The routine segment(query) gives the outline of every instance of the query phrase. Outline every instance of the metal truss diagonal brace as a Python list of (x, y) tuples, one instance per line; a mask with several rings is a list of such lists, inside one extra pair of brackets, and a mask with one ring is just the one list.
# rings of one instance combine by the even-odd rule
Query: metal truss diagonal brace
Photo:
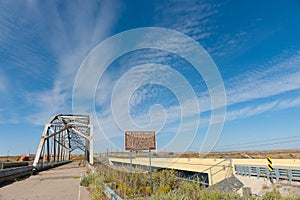
[(64, 162), (70, 159), (70, 153), (75, 150), (78, 149), (82, 150), (85, 154), (85, 159), (91, 164), (93, 164), (93, 127), (92, 120), (91, 116), (87, 115), (75, 115), (71, 114), (65, 115), (60, 114), (53, 117), (49, 123), (45, 125), (42, 135), (33, 164), (37, 168), (41, 168), (44, 166), (51, 166), (61, 162)]

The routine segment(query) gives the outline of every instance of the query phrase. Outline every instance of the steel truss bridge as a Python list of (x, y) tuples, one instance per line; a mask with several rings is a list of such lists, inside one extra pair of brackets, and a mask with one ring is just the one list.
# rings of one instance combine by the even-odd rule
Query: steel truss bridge
[(53, 117), (49, 123), (45, 125), (39, 145), (37, 151), (34, 161), (33, 166), (38, 169), (50, 167), (68, 162), (70, 159), (70, 155), (74, 150), (78, 149), (82, 150), (85, 154), (85, 159), (91, 164), (93, 164), (93, 128), (91, 116), (87, 115), (67, 115), (61, 114)]

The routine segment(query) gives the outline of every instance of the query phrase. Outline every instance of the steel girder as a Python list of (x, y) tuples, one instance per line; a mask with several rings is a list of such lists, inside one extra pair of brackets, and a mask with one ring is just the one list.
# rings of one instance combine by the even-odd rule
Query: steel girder
[(45, 126), (37, 151), (34, 161), (33, 166), (37, 168), (42, 168), (45, 166), (49, 166), (49, 164), (54, 164), (68, 160), (70, 160), (70, 153), (75, 150), (78, 149), (82, 150), (85, 154), (86, 160), (91, 164), (93, 164), (93, 128), (91, 116), (87, 115), (67, 115), (61, 114), (53, 117), (51, 121), (47, 124)]

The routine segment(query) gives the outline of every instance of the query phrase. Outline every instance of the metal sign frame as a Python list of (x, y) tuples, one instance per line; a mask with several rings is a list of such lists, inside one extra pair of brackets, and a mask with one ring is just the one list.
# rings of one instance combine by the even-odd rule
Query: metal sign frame
[(135, 151), (138, 150), (156, 150), (156, 138), (155, 131), (126, 131), (125, 134), (125, 150)]

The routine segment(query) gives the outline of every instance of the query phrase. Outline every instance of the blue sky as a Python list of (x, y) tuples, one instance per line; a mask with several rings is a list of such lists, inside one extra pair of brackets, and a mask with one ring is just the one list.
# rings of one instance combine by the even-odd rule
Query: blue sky
[[(174, 30), (185, 34), (195, 40), (205, 49), (216, 65), (223, 80), (226, 94), (227, 109), (226, 118), (220, 137), (212, 138), (217, 142), (214, 151), (220, 151), (254, 149), (299, 149), (300, 145), (300, 36), (300, 1), (292, 1), (174, 1), (51, 1), (47, 2), (30, 0), (32, 1), (5, 1), (0, 4), (0, 155), (35, 153), (44, 126), (54, 114), (72, 113), (72, 95), (79, 69), (87, 55), (101, 42), (116, 34), (127, 30), (144, 27), (159, 27)], [(141, 49), (122, 55), (108, 67), (99, 81), (95, 95), (95, 111), (100, 127), (95, 127), (95, 151), (117, 150), (121, 151), (123, 147), (123, 127), (129, 128), (127, 118), (122, 118), (127, 110), (131, 119), (137, 127), (147, 127), (158, 131), (158, 150), (175, 151), (199, 151), (208, 129), (212, 110), (207, 86), (203, 78), (192, 65), (180, 56), (159, 49)], [(174, 70), (188, 82), (179, 82), (174, 81), (174, 85), (188, 83), (194, 93), (200, 112), (196, 112), (193, 106), (195, 102), (186, 95), (183, 103), (178, 100), (179, 94), (174, 93), (173, 88), (157, 83), (174, 80)], [(131, 82), (141, 83), (149, 76), (153, 76), (158, 81), (141, 85), (126, 98), (121, 93), (129, 87)], [(195, 134), (190, 134), (189, 129), (199, 118), (199, 128)], [(186, 135), (176, 140), (176, 133), (180, 127), (185, 127)], [(185, 137), (193, 143), (189, 146), (181, 144)], [(174, 40), (173, 47), (185, 42)], [(186, 124), (182, 122), (183, 117), (187, 119)], [(128, 105), (123, 113), (123, 105)], [(144, 66), (150, 63), (156, 66)], [(178, 91), (183, 92), (185, 87)]]

